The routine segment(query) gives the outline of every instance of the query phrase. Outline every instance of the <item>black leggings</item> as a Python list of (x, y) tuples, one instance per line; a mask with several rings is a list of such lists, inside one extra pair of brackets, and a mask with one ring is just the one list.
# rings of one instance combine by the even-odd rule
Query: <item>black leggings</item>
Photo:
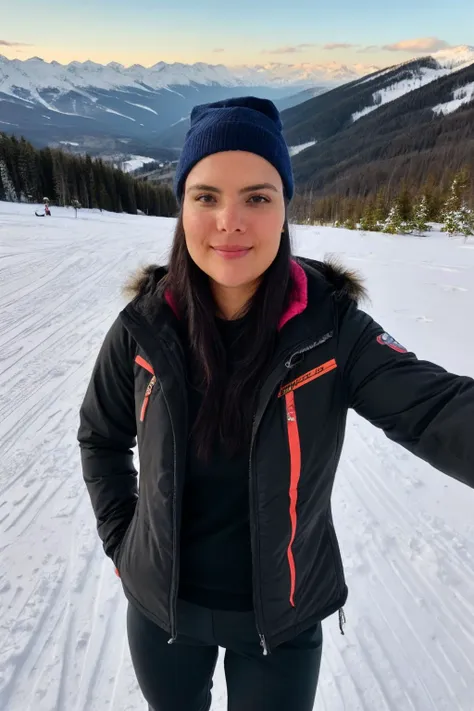
[(277, 647), (267, 657), (263, 655), (256, 629), (253, 613), (213, 611), (179, 600), (178, 611), (178, 637), (174, 644), (168, 644), (169, 635), (129, 603), (127, 619), (128, 636), (132, 660), (139, 685), (151, 711), (210, 711), (212, 680), (218, 656), (218, 647), (226, 648), (224, 663), (228, 697), (228, 711), (313, 711), (320, 666), (322, 645), (322, 632), (320, 623), (292, 640)]

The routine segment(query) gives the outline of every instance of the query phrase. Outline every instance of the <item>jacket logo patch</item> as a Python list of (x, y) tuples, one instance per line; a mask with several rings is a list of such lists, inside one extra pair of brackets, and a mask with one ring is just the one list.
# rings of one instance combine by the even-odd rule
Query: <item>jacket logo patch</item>
[(403, 346), (391, 336), (385, 332), (377, 337), (377, 342), (381, 345), (387, 346), (393, 350), (399, 353), (408, 353), (407, 349)]
[(337, 364), (335, 358), (306, 373), (285, 385), (280, 389), (278, 397), (282, 397), (293, 391), (331, 371), (337, 368)]

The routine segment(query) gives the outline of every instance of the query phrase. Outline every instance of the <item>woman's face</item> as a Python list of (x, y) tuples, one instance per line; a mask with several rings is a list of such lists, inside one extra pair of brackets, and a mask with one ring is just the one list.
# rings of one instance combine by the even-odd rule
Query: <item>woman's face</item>
[(285, 220), (285, 205), (282, 181), (278, 171), (266, 160), (256, 154), (240, 151), (227, 151), (208, 156), (195, 165), (188, 175), (185, 185), (183, 201), (183, 223), (188, 251), (193, 261), (220, 287), (228, 288), (251, 287), (258, 284), (260, 278), (274, 260), (278, 252)]

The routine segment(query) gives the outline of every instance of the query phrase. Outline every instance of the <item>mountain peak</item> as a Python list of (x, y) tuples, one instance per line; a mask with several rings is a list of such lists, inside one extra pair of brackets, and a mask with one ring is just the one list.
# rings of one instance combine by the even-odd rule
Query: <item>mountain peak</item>
[(468, 66), (474, 63), (474, 46), (468, 45), (462, 45), (458, 46), (452, 47), (434, 52), (431, 56), (442, 66), (449, 68)]

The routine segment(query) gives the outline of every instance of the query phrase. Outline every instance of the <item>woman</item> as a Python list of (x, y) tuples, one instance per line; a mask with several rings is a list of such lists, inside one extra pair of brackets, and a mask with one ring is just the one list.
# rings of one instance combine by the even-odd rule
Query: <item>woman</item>
[[(176, 174), (175, 191), (181, 207), (168, 267), (148, 267), (130, 287), (134, 296), (110, 329), (100, 352), (82, 408), (79, 433), (83, 470), (106, 554), (113, 559), (128, 600), (128, 634), (133, 664), (143, 694), (153, 711), (205, 711), (210, 708), (212, 679), (219, 647), (226, 648), (225, 665), (230, 711), (310, 711), (314, 703), (322, 647), (321, 620), (339, 610), (342, 631), (347, 590), (331, 514), (331, 492), (343, 441), (347, 411), (350, 407), (385, 431), (388, 437), (451, 476), (474, 486), (474, 380), (452, 374), (409, 353), (356, 305), (365, 291), (355, 276), (333, 265), (291, 257), (286, 209), (294, 191), (290, 160), (277, 110), (270, 101), (247, 97), (195, 107)], [(131, 454), (137, 437), (140, 459), (140, 490)]]

